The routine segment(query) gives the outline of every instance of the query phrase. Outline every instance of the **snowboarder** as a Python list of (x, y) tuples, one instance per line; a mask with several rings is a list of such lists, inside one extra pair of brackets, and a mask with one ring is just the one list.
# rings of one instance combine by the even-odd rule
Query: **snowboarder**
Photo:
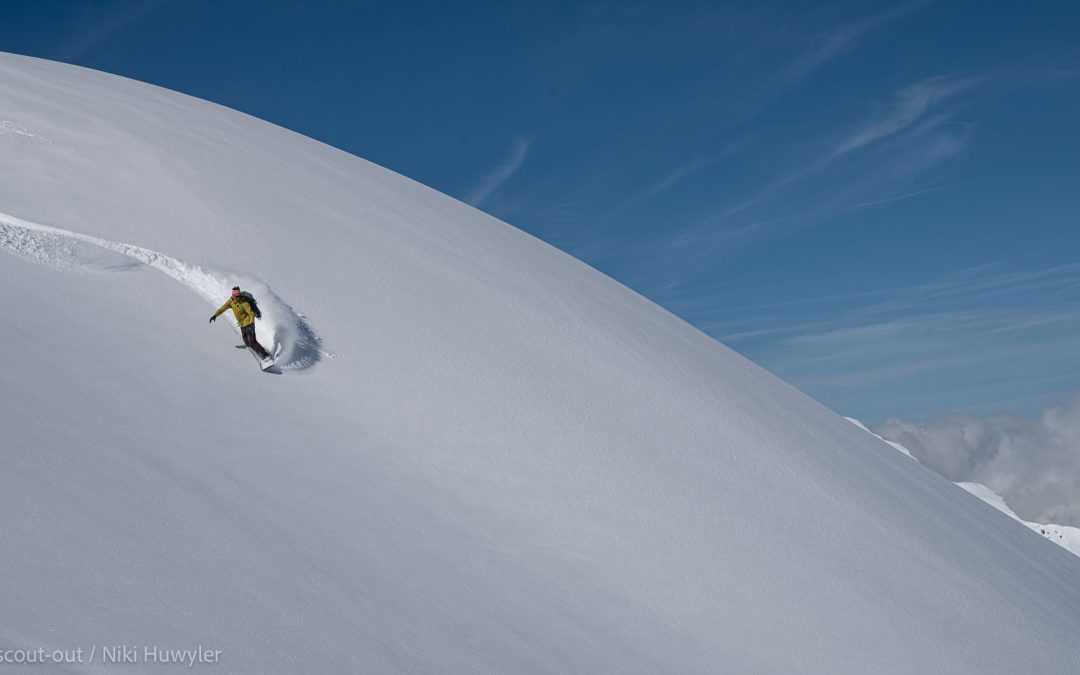
[(232, 308), (236, 320), (240, 328), (245, 345), (254, 351), (261, 361), (270, 360), (270, 355), (256, 339), (254, 321), (261, 316), (254, 299), (250, 293), (242, 293), (238, 286), (232, 289), (231, 296), (210, 318), (210, 324), (227, 309)]

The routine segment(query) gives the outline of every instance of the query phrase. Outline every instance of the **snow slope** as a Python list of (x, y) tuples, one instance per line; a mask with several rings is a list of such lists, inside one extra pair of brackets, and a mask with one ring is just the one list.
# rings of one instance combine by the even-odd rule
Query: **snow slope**
[[(0, 338), (5, 359), (0, 374), (0, 650), (120, 645), (219, 649), (226, 672), (1075, 672), (1080, 665), (1080, 561), (888, 447), (685, 323), (592, 269), (491, 217), (360, 159), (227, 109), (122, 78), (22, 57), (0, 55), (0, 241)], [(206, 321), (234, 283), (253, 288), (271, 310), (258, 331), (283, 350), (283, 375), (261, 374), (223, 321)], [(108, 671), (107, 665), (82, 662), (74, 672)]]

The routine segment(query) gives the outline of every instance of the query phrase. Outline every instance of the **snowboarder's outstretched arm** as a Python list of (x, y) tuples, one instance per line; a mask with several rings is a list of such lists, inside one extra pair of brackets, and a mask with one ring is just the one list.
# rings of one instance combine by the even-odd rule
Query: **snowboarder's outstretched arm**
[(211, 323), (220, 315), (231, 305), (232, 301), (233, 300), (229, 299), (211, 316), (210, 321)]

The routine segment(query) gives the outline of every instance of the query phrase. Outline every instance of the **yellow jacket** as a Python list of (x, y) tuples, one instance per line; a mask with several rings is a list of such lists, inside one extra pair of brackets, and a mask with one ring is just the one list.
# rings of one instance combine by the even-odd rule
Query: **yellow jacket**
[(231, 297), (212, 315), (215, 318), (220, 315), (227, 309), (231, 307), (235, 316), (238, 325), (242, 328), (253, 324), (255, 320), (255, 316), (250, 304), (243, 297), (234, 299)]

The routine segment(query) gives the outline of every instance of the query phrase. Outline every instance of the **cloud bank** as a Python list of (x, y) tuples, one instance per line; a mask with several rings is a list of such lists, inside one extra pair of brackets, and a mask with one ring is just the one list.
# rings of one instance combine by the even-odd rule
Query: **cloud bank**
[(944, 415), (927, 424), (918, 424), (891, 417), (872, 430), (884, 438), (904, 445), (916, 459), (953, 481), (982, 483), (1001, 495), (1009, 506), (1024, 520), (1080, 526), (1080, 395), (1076, 395), (1066, 406), (1049, 408), (1037, 420), (1005, 413), (980, 418), (962, 414)]

